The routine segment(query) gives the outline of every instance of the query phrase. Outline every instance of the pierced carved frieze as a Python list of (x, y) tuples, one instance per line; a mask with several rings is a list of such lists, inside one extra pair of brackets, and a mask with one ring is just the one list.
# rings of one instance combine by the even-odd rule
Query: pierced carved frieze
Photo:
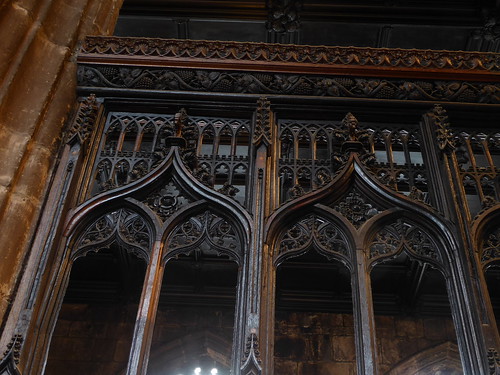
[[(222, 41), (173, 40), (166, 39), (103, 37), (89, 36), (84, 41), (79, 54), (80, 61), (87, 56), (103, 55), (120, 56), (138, 56), (201, 59), (223, 59), (227, 61), (256, 62), (302, 63), (324, 65), (342, 65), (370, 67), (413, 68), (418, 68), (431, 71), (435, 69), (451, 69), (457, 71), (489, 71), (493, 72), (500, 71), (500, 58), (495, 54), (479, 53), (479, 52), (389, 49), (377, 48), (337, 47), (315, 46), (294, 46), (293, 50), (286, 46), (277, 44), (249, 43)], [(299, 3), (295, 0), (291, 3)]]
[(289, 253), (299, 254), (303, 251), (307, 251), (313, 243), (318, 247), (320, 253), (330, 258), (331, 255), (338, 254), (348, 257), (348, 248), (347, 241), (341, 231), (337, 226), (325, 219), (314, 214), (312, 214), (296, 223), (281, 235), (279, 242), (278, 255)]
[(492, 83), (453, 81), (427, 81), (396, 79), (362, 78), (351, 78), (330, 76), (253, 72), (230, 72), (207, 70), (189, 70), (162, 68), (130, 67), (116, 67), (116, 73), (111, 76), (107, 70), (110, 68), (95, 65), (80, 65), (78, 69), (78, 86), (87, 88), (96, 87), (123, 89), (208, 92), (289, 95), (387, 99), (418, 101), (441, 101), (500, 104), (500, 84)]
[(196, 254), (212, 255), (226, 255), (238, 261), (240, 260), (241, 252), (241, 242), (236, 230), (227, 220), (209, 211), (204, 211), (206, 212), (190, 218), (176, 227), (172, 232), (169, 239), (168, 246), (169, 252), (182, 253), (189, 253), (194, 250)]
[(76, 139), (80, 144), (84, 144), (89, 139), (95, 125), (99, 108), (96, 96), (93, 94), (84, 99), (81, 103), (75, 118), (66, 136), (66, 142), (68, 143)]
[(484, 240), (483, 240), (481, 252), (481, 263), (484, 265), (488, 263), (496, 260), (500, 260), (500, 228), (496, 228), (487, 233)]
[(428, 233), (412, 223), (403, 219), (398, 219), (397, 221), (385, 226), (375, 234), (369, 246), (369, 257), (372, 259), (396, 254), (402, 246), (412, 253), (417, 256), (434, 260), (439, 260), (437, 246)]
[(364, 199), (361, 195), (357, 190), (353, 190), (338, 202), (332, 207), (346, 218), (357, 228), (359, 227), (370, 218), (378, 214), (381, 211), (371, 203)]
[(171, 216), (177, 211), (191, 202), (191, 199), (181, 193), (181, 189), (172, 181), (168, 181), (162, 188), (148, 196), (144, 202), (164, 221)]
[(150, 251), (152, 236), (152, 231), (149, 224), (145, 221), (143, 217), (131, 210), (127, 209), (119, 209), (119, 210), (104, 214), (91, 224), (85, 232), (81, 235), (74, 248), (74, 252), (84, 256), (88, 251), (97, 251), (102, 248), (108, 246), (116, 240), (118, 240), (120, 246), (142, 258), (146, 258)]

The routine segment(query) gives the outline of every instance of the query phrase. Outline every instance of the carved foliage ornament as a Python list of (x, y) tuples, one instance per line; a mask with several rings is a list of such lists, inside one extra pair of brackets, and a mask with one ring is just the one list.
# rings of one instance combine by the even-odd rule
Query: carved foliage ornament
[(489, 374), (492, 375), (496, 375), (500, 373), (500, 356), (496, 349), (492, 348), (490, 348), (487, 355), (489, 368)]
[(84, 144), (89, 138), (94, 126), (97, 117), (98, 111), (98, 105), (96, 97), (93, 93), (83, 101), (80, 106), (75, 119), (72, 124), (72, 125), (67, 134), (66, 138), (66, 142), (70, 142), (73, 140), (77, 140), (80, 144)]
[(494, 229), (487, 233), (484, 240), (482, 244), (481, 258), (481, 262), (483, 265), (492, 261), (500, 259), (500, 227), (495, 229)]
[(320, 253), (329, 257), (334, 254), (338, 254), (348, 257), (348, 248), (346, 239), (340, 229), (332, 223), (314, 214), (312, 214), (296, 223), (281, 236), (278, 242), (279, 245), (278, 254), (282, 254), (291, 252), (296, 253), (308, 250), (309, 246), (314, 243), (319, 249)]
[(357, 190), (354, 190), (350, 192), (341, 200), (333, 208), (340, 213), (345, 217), (356, 227), (360, 226), (370, 218), (374, 216), (379, 213), (379, 210), (370, 203), (365, 200)]
[(450, 81), (430, 81), (370, 78), (348, 78), (344, 77), (253, 72), (233, 72), (198, 70), (147, 68), (116, 67), (114, 72), (108, 72), (108, 68), (80, 64), (78, 70), (78, 86), (83, 87), (100, 87), (123, 88), (147, 90), (215, 92), (235, 93), (321, 96), (330, 97), (374, 98), (419, 101), (440, 101), (500, 104), (500, 84)]
[(74, 249), (76, 253), (84, 254), (89, 251), (96, 251), (112, 243), (115, 239), (119, 239), (119, 244), (123, 246), (126, 250), (131, 252), (142, 258), (146, 258), (150, 250), (152, 238), (152, 231), (149, 225), (142, 216), (129, 209), (120, 209), (103, 215), (91, 224), (78, 241)]
[(407, 250), (415, 255), (435, 260), (439, 260), (437, 246), (431, 238), (428, 233), (412, 223), (403, 219), (398, 219), (397, 221), (384, 227), (376, 233), (369, 246), (369, 255), (370, 259), (391, 255), (395, 254), (403, 245)]
[(267, 7), (269, 12), (268, 21), (266, 24), (267, 29), (280, 33), (297, 31), (300, 27), (300, 11), (303, 5), (303, 0), (267, 0)]
[(258, 105), (256, 115), (255, 128), (253, 138), (253, 143), (257, 145), (261, 142), (268, 146), (271, 144), (271, 113), (270, 102), (266, 97), (261, 97), (258, 101)]
[[(80, 58), (91, 55), (151, 56), (155, 57), (235, 60), (245, 62), (255, 61), (262, 62), (275, 62), (361, 66), (396, 67), (403, 68), (442, 69), (488, 71), (500, 71), (500, 57), (496, 54), (473, 52), (463, 52), (424, 50), (415, 50), (347, 47), (303, 46), (296, 46), (292, 49), (288, 46), (276, 44), (231, 42), (227, 41), (205, 41), (138, 38), (102, 37), (91, 36), (85, 39), (80, 52)], [(293, 3), (298, 3), (298, 0), (289, 0)]]
[(241, 242), (233, 226), (225, 219), (209, 211), (203, 213), (195, 216), (180, 224), (173, 230), (169, 240), (169, 251), (175, 251), (176, 254), (185, 252), (188, 253), (193, 250), (208, 255), (227, 255), (239, 262), (241, 254)]
[(446, 153), (452, 152), (456, 147), (456, 141), (451, 132), (447, 113), (445, 109), (440, 106), (441, 105), (436, 104), (431, 112), (426, 115), (433, 120), (435, 127), (436, 134), (437, 144), (440, 150)]

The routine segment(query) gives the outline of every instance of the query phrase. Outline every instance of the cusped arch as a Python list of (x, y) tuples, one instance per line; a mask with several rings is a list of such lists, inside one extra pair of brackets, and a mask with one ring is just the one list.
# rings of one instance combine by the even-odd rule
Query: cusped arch
[(92, 211), (88, 212), (87, 217), (83, 217), (80, 223), (74, 227), (74, 231), (70, 235), (70, 256), (72, 261), (82, 256), (84, 256), (90, 251), (95, 252), (107, 247), (114, 243), (129, 252), (134, 254), (148, 262), (155, 236), (155, 227), (153, 218), (143, 210), (133, 205), (131, 201), (127, 201), (126, 204), (120, 207), (111, 208), (98, 216)]
[(353, 236), (345, 220), (334, 211), (326, 207), (317, 206), (310, 210), (305, 212), (300, 216), (288, 221), (279, 227), (274, 228), (273, 235), (267, 240), (272, 244), (273, 254), (273, 263), (277, 266), (287, 259), (300, 256), (312, 250), (317, 252), (328, 259), (336, 259), (340, 261), (350, 269), (352, 268), (353, 254), (354, 245)]
[(446, 275), (450, 273), (449, 265), (455, 244), (450, 242), (452, 238), (451, 232), (447, 230), (445, 223), (438, 222), (435, 217), (429, 217), (420, 213), (404, 211), (396, 208), (385, 212), (369, 220), (359, 233), (371, 268), (377, 264), (394, 258), (403, 252), (414, 259), (430, 263)]
[(168, 220), (162, 228), (162, 242), (165, 243), (163, 257), (163, 261), (173, 258), (181, 254), (189, 254), (195, 251), (200, 251), (205, 254), (217, 256), (224, 255), (235, 261), (240, 267), (243, 263), (245, 245), (249, 241), (248, 234), (245, 230), (245, 223), (241, 219), (223, 208), (218, 209), (210, 205), (205, 201), (199, 201), (185, 207)]

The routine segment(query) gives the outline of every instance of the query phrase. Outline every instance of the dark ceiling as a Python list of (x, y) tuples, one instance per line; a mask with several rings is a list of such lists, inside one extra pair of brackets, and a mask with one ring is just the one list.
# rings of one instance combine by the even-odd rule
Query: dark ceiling
[(346, 46), (461, 50), (500, 51), (500, 27), (498, 20), (500, 0), (304, 0), (218, 1), (196, 0), (125, 0), (115, 32), (118, 36), (152, 37), (209, 40), (224, 40)]

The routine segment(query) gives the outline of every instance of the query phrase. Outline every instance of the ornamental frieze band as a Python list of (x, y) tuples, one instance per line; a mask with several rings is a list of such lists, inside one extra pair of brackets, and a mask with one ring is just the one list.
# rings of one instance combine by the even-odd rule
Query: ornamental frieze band
[(500, 103), (500, 83), (452, 81), (390, 79), (320, 75), (305, 75), (256, 72), (234, 72), (210, 70), (155, 68), (136, 66), (124, 66), (92, 64), (80, 64), (78, 71), (78, 84), (81, 90), (89, 88), (89, 92), (96, 92), (95, 88), (103, 88), (117, 90), (123, 89), (167, 91), (209, 92), (268, 95), (292, 95), (346, 98), (367, 98), (391, 100), (420, 101), (439, 101), (471, 103), (496, 104)]
[(290, 64), (294, 64), (297, 70), (311, 71), (315, 69), (326, 69), (334, 67), (341, 71), (346, 68), (357, 69), (364, 68), (375, 74), (378, 69), (392, 75), (397, 71), (418, 73), (422, 76), (434, 76), (438, 74), (446, 74), (469, 73), (477, 76), (482, 75), (482, 80), (499, 80), (500, 64), (500, 54), (477, 52), (400, 49), (287, 45), (243, 42), (209, 41), (141, 38), (102, 37), (86, 37), (79, 55), (79, 62), (90, 62), (101, 56), (123, 61), (128, 58), (147, 59), (147, 65), (159, 65), (185, 61), (209, 63), (243, 64), (247, 70), (260, 66), (270, 70), (290, 69)]

